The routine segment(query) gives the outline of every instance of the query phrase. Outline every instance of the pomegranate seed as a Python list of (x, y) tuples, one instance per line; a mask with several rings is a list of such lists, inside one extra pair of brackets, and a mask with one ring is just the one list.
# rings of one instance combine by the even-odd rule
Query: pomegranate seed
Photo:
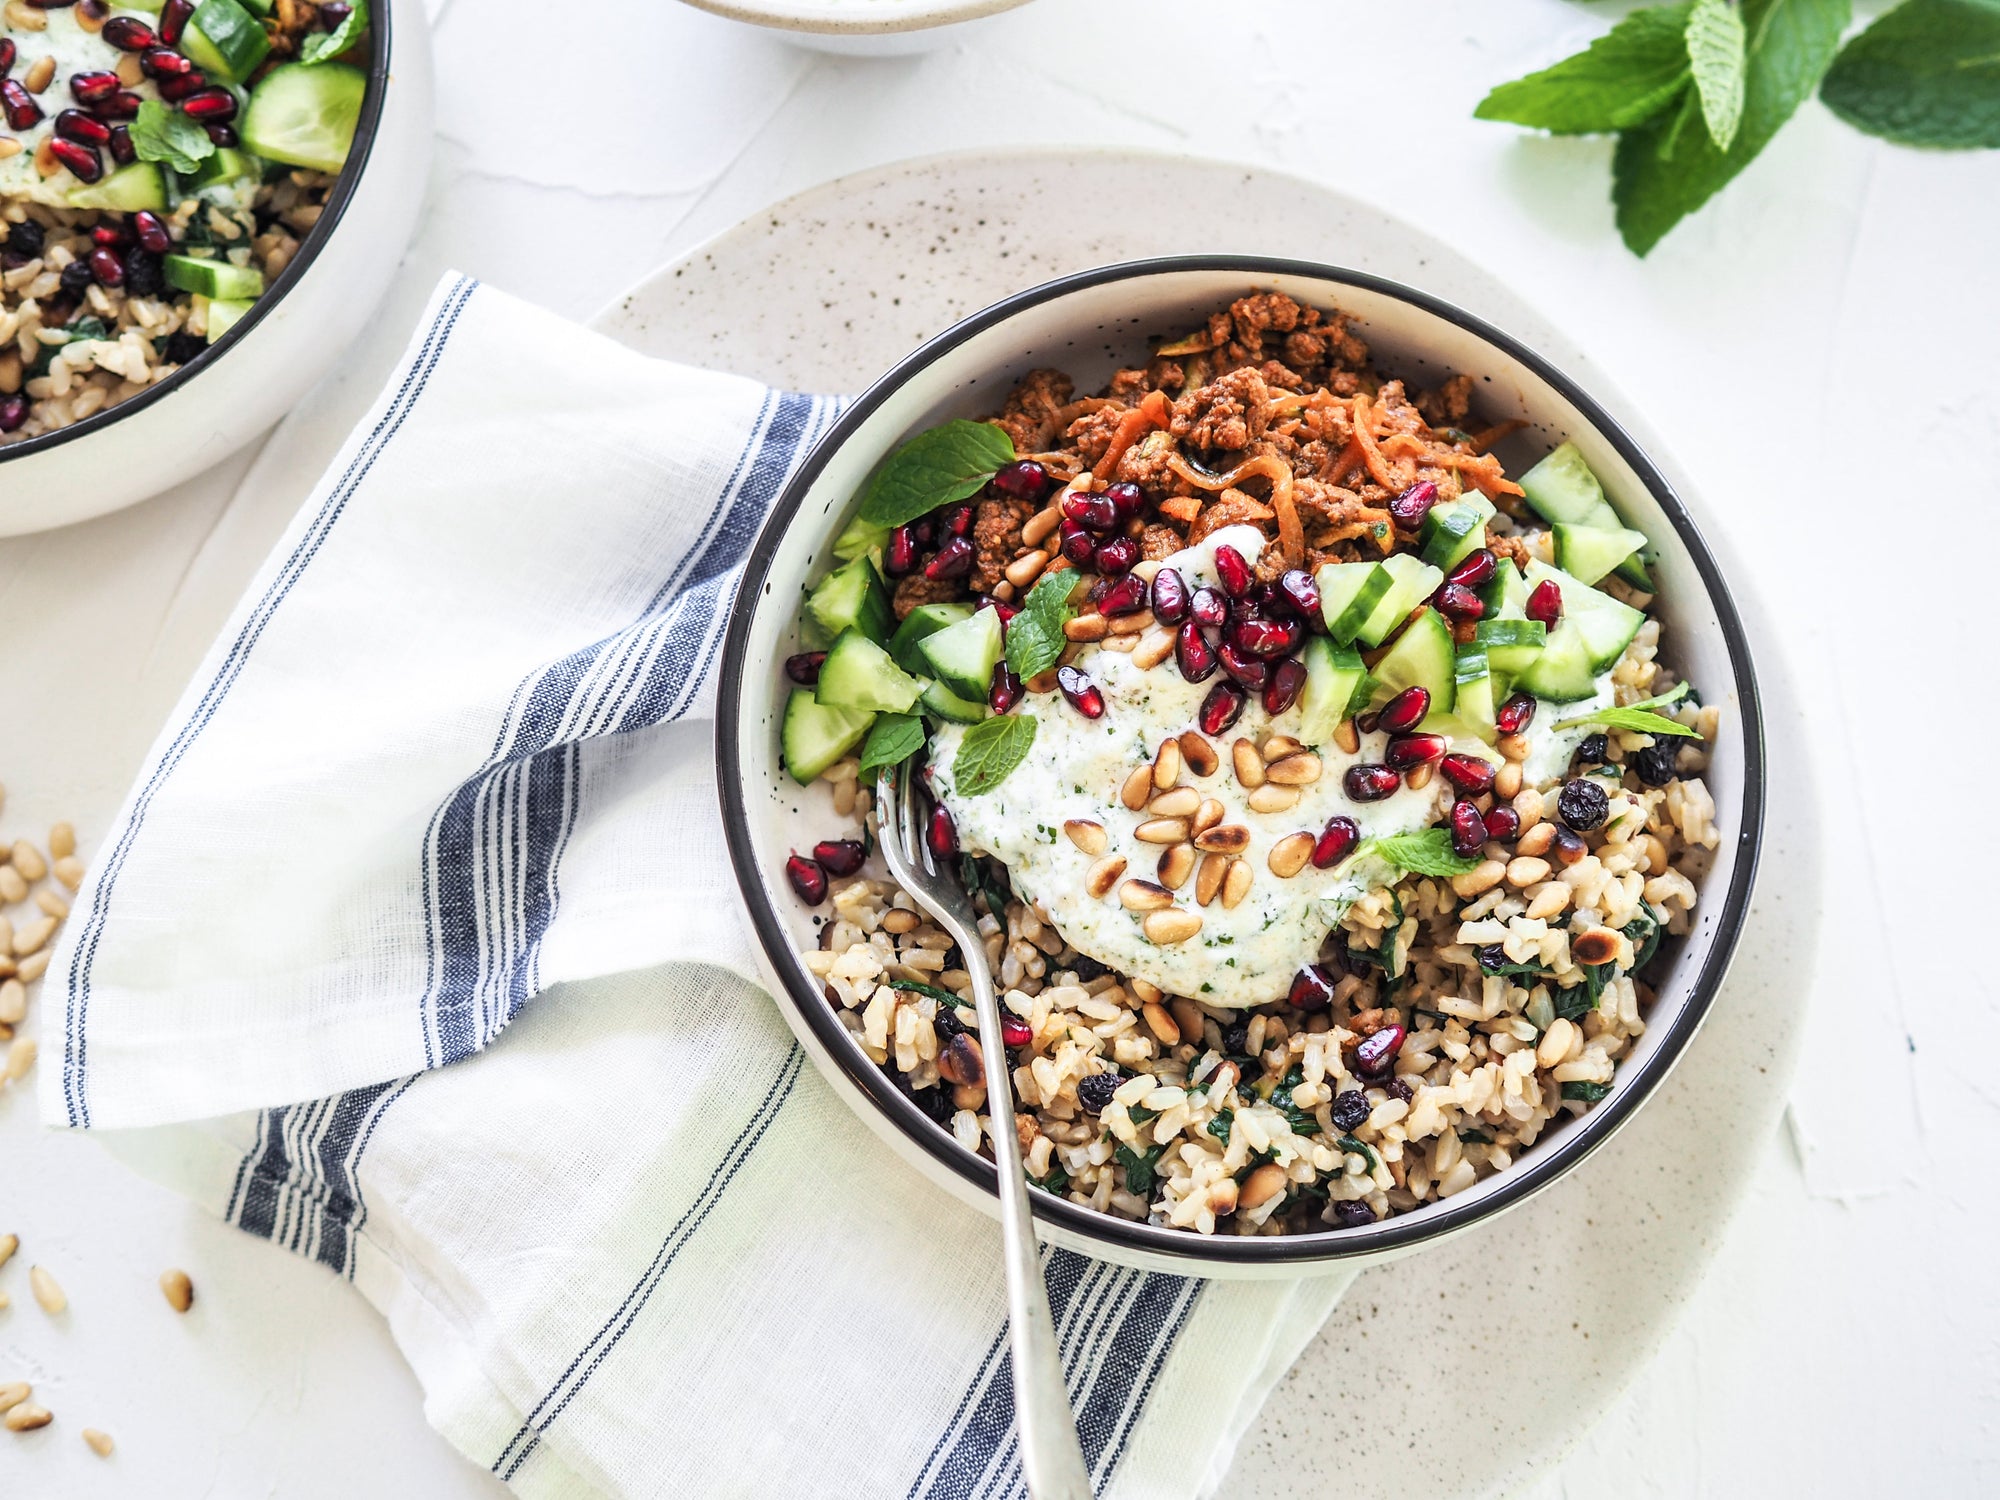
[(1472, 590), (1463, 586), (1447, 583), (1440, 588), (1433, 597), (1432, 603), (1447, 617), (1455, 621), (1476, 621), (1485, 614), (1484, 601)]
[(1512, 806), (1504, 803), (1495, 806), (1486, 815), (1483, 821), (1487, 837), (1500, 842), (1513, 842), (1520, 832), (1521, 818)]
[(11, 70), (17, 58), (18, 50), (15, 41), (10, 37), (0, 37), (0, 76)]
[(1156, 618), (1161, 624), (1176, 625), (1186, 616), (1189, 606), (1188, 591), (1184, 580), (1177, 570), (1163, 567), (1154, 577), (1151, 590), (1151, 603)]
[(959, 851), (959, 842), (954, 821), (946, 807), (940, 805), (933, 808), (926, 830), (926, 844), (932, 855), (940, 861), (956, 857)]
[(1372, 803), (1392, 795), (1402, 783), (1398, 773), (1386, 765), (1370, 763), (1358, 763), (1348, 768), (1343, 778), (1343, 788), (1350, 800)]
[(88, 105), (102, 101), (118, 91), (121, 85), (118, 77), (114, 72), (99, 70), (86, 70), (72, 75), (69, 81), (70, 93), (78, 103)]
[(1028, 501), (1037, 501), (1045, 494), (1049, 483), (1048, 471), (1039, 463), (1032, 460), (1021, 460), (999, 469), (991, 482), (994, 488), (1008, 497)]
[(1290, 1004), (1298, 1009), (1310, 1011), (1328, 1009), (1333, 1001), (1335, 980), (1327, 968), (1320, 965), (1310, 965), (1300, 970), (1293, 980), (1288, 997)]
[(1496, 712), (1496, 727), (1500, 733), (1510, 735), (1518, 734), (1524, 731), (1532, 720), (1536, 707), (1536, 699), (1528, 693), (1516, 693), (1508, 698)]
[[(122, 285), (125, 279), (123, 262), (115, 250), (108, 248), (99, 248), (91, 252), (88, 261), (92, 274), (99, 284), (107, 288), (116, 288)], [(102, 175), (100, 165), (95, 175)], [(56, 142), (57, 147), (66, 143)], [(94, 176), (83, 180), (94, 180)], [(76, 148), (83, 151), (89, 148)]]
[(1368, 1036), (1357, 1046), (1353, 1058), (1357, 1075), (1367, 1078), (1383, 1078), (1390, 1072), (1407, 1033), (1403, 1026), (1392, 1024), (1383, 1027)]
[[(49, 142), (50, 153), (82, 182), (89, 183), (99, 180), (103, 174), (103, 162), (95, 148), (72, 140), (53, 138)], [(123, 272), (121, 267), (115, 279), (109, 278), (95, 264), (95, 255), (107, 252), (94, 252), (93, 265), (99, 280), (106, 286), (122, 285)]]
[(968, 535), (971, 529), (974, 517), (973, 507), (968, 504), (958, 504), (943, 511), (942, 522), (947, 532), (952, 536), (963, 537)]
[(158, 44), (158, 37), (151, 27), (130, 17), (120, 16), (107, 21), (102, 31), (102, 40), (124, 52), (141, 52)]
[(794, 682), (803, 686), (815, 686), (827, 653), (822, 650), (791, 655), (786, 659), (785, 668), (788, 677)]
[(53, 128), (58, 137), (93, 146), (101, 146), (109, 143), (110, 127), (99, 119), (78, 109), (64, 109), (56, 115)]
[(136, 148), (131, 139), (129, 128), (125, 125), (119, 124), (111, 128), (108, 150), (115, 161), (121, 165), (130, 165), (136, 158)]
[(787, 877), (800, 899), (810, 906), (817, 905), (825, 898), (827, 891), (827, 875), (816, 862), (794, 852), (787, 860), (784, 868)]
[(1446, 575), (1446, 583), (1468, 588), (1476, 588), (1491, 579), (1497, 570), (1497, 558), (1489, 549), (1479, 548), (1472, 552)]
[(848, 876), (860, 869), (866, 857), (866, 846), (858, 840), (830, 840), (817, 843), (813, 849), (813, 858), (828, 874), (838, 877)]
[(1253, 587), (1255, 580), (1251, 567), (1238, 550), (1224, 543), (1214, 550), (1214, 564), (1219, 583), (1226, 594), (1232, 597), (1241, 597)]
[(1306, 682), (1307, 672), (1303, 663), (1294, 658), (1277, 663), (1263, 692), (1263, 705), (1268, 715), (1276, 716), (1289, 710), (1297, 700)]
[(204, 132), (217, 148), (234, 148), (239, 144), (240, 138), (237, 131), (231, 126), (225, 124), (210, 122), (203, 125)]
[(1094, 565), (1099, 574), (1116, 575), (1128, 573), (1139, 560), (1140, 550), (1138, 542), (1127, 536), (1115, 536), (1101, 543), (1096, 550)]
[(1030, 1045), (1033, 1040), (1033, 1031), (1027, 1022), (1011, 1014), (1003, 1013), (1001, 1020), (1002, 1043), (1009, 1048), (1016, 1048)]
[(1235, 621), (1228, 631), (1227, 640), (1235, 649), (1248, 655), (1267, 660), (1282, 656), (1298, 642), (1291, 628), (1276, 621), (1254, 617), (1247, 617)]
[[(1128, 572), (1112, 581), (1098, 599), (1099, 612), (1107, 616), (1118, 616), (1136, 613), (1147, 605), (1148, 591), (1145, 581)], [(1105, 548), (1100, 548), (1100, 556), (1111, 544), (1107, 543)]]
[(1485, 822), (1476, 803), (1468, 800), (1459, 800), (1453, 805), (1449, 822), (1451, 841), (1454, 852), (1464, 857), (1471, 857), (1478, 854), (1486, 839)]
[(0, 400), (0, 432), (12, 432), (18, 430), (25, 423), (28, 413), (28, 402), (25, 396), (19, 394)]
[(168, 47), (178, 47), (186, 24), (196, 7), (195, 0), (167, 0), (160, 13), (160, 37)]
[(973, 543), (965, 537), (953, 536), (946, 540), (924, 567), (924, 578), (934, 581), (963, 577), (970, 572), (975, 559), (975, 549)]
[(11, 77), (0, 81), (0, 105), (11, 128), (17, 131), (26, 131), (43, 119), (43, 111), (21, 82)]
[(884, 570), (891, 577), (900, 577), (908, 574), (916, 564), (918, 548), (915, 536), (911, 528), (906, 525), (892, 529), (884, 554)]
[(1101, 534), (1109, 532), (1116, 525), (1117, 515), (1115, 503), (1107, 495), (1071, 490), (1063, 496), (1060, 508), (1063, 517), (1085, 530)]
[(156, 213), (148, 210), (138, 210), (132, 214), (129, 221), (133, 232), (140, 246), (150, 252), (158, 254), (170, 251), (173, 243), (169, 230)]
[(1386, 748), (1384, 758), (1387, 765), (1400, 773), (1408, 771), (1419, 765), (1438, 760), (1444, 755), (1449, 744), (1444, 736), (1432, 733), (1413, 733), (1390, 739)]
[(197, 68), (184, 75), (159, 81), (158, 91), (162, 99), (171, 102), (180, 102), (207, 87), (206, 76)]
[(1261, 692), (1268, 680), (1269, 669), (1266, 663), (1241, 651), (1227, 640), (1217, 644), (1216, 653), (1224, 672), (1249, 691)]
[(1227, 622), (1230, 612), (1228, 601), (1218, 590), (1205, 586), (1196, 588), (1190, 599), (1190, 609), (1193, 620), (1200, 625), (1218, 628)]
[(1416, 530), (1439, 498), (1435, 482), (1425, 480), (1412, 485), (1389, 502), (1389, 509), (1396, 525), (1407, 532)]
[(225, 88), (203, 88), (180, 101), (182, 112), (200, 122), (226, 122), (234, 118), (239, 107), (236, 96)]
[(1488, 791), (1494, 782), (1496, 770), (1494, 763), (1477, 756), (1465, 754), (1450, 754), (1443, 757), (1439, 765), (1439, 770), (1451, 784), (1467, 797), (1478, 796)]
[(1527, 618), (1540, 621), (1551, 631), (1556, 627), (1562, 617), (1562, 597), (1560, 587), (1554, 579), (1544, 579), (1530, 594), (1524, 607)]
[(121, 223), (108, 223), (95, 226), (90, 232), (94, 245), (118, 248), (126, 245), (128, 237), (125, 226)]
[(1184, 679), (1191, 683), (1199, 683), (1214, 673), (1218, 664), (1214, 651), (1202, 633), (1197, 621), (1191, 618), (1184, 621), (1177, 630), (1175, 647), (1177, 664)]
[(912, 537), (919, 551), (929, 549), (938, 538), (935, 518), (926, 515), (908, 523)]
[(1428, 690), (1420, 686), (1414, 686), (1401, 691), (1383, 707), (1377, 716), (1377, 727), (1392, 734), (1401, 734), (1415, 729), (1428, 713), (1431, 699)]
[(1319, 615), (1321, 608), (1321, 597), (1315, 581), (1311, 574), (1301, 569), (1293, 569), (1282, 574), (1278, 581), (1278, 589), (1300, 614), (1309, 620)]
[(157, 46), (148, 49), (140, 54), (140, 65), (143, 72), (157, 81), (184, 76), (195, 70), (192, 61), (180, 53), (168, 47)]
[(1140, 486), (1133, 482), (1123, 481), (1111, 485), (1103, 493), (1113, 501), (1119, 522), (1128, 522), (1141, 514), (1145, 506), (1145, 495)]
[(1105, 702), (1101, 691), (1086, 674), (1071, 666), (1065, 666), (1058, 669), (1058, 684), (1063, 694), (1073, 707), (1086, 718), (1092, 720), (1100, 718), (1105, 710)]
[(91, 106), (91, 112), (99, 118), (108, 121), (130, 121), (136, 117), (142, 101), (140, 95), (128, 90), (121, 90)]
[(1337, 815), (1329, 819), (1315, 844), (1311, 861), (1316, 868), (1325, 869), (1335, 866), (1351, 853), (1360, 840), (1360, 830), (1354, 819), (1343, 815)]
[(1198, 721), (1201, 731), (1210, 736), (1218, 735), (1234, 724), (1247, 705), (1247, 694), (1233, 682), (1217, 682), (1210, 690), (1200, 707)]
[(989, 690), (989, 707), (995, 715), (1005, 715), (1022, 699), (1023, 685), (1017, 674), (1003, 661), (996, 662)]
[(1060, 523), (1059, 544), (1062, 555), (1074, 566), (1080, 569), (1089, 568), (1094, 560), (1097, 543), (1092, 533), (1074, 520), (1066, 518)]

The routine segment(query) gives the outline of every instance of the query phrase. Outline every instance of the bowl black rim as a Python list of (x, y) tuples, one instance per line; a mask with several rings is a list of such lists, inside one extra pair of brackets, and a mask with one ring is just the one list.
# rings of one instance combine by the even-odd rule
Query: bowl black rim
[(1571, 378), (1512, 335), (1440, 298), (1380, 276), (1316, 262), (1263, 256), (1187, 255), (1120, 262), (1052, 280), (1010, 296), (955, 324), (906, 356), (849, 405), (778, 495), (747, 557), (723, 649), (716, 728), (720, 802), (732, 867), (758, 939), (792, 1007), (844, 1076), (916, 1146), (984, 1195), (997, 1194), (997, 1167), (961, 1147), (859, 1050), (797, 958), (797, 950), (764, 890), (751, 840), (738, 740), (751, 621), (777, 548), (826, 463), (887, 398), (943, 355), (986, 330), (1042, 303), (1108, 283), (1182, 272), (1238, 272), (1253, 286), (1260, 277), (1297, 276), (1352, 287), (1407, 303), (1473, 334), (1519, 361), (1571, 403), (1638, 475), (1686, 545), (1716, 613), (1731, 663), (1745, 743), (1744, 808), (1735, 868), (1711, 945), (1677, 1018), (1638, 1074), (1471, 1200), (1450, 1199), (1364, 1227), (1278, 1236), (1209, 1236), (1125, 1220), (1041, 1192), (1030, 1195), (1036, 1217), (1091, 1242), (1185, 1264), (1192, 1273), (1212, 1264), (1270, 1267), (1379, 1257), (1433, 1242), (1511, 1208), (1564, 1176), (1606, 1142), (1669, 1075), (1710, 1010), (1737, 948), (1759, 860), (1765, 809), (1764, 720), (1747, 636), (1717, 562), (1673, 487), (1635, 439)]
[(381, 0), (371, 9), (369, 29), (372, 41), (367, 90), (348, 158), (320, 215), (296, 257), (221, 341), (207, 346), (198, 356), (144, 391), (67, 427), (0, 447), (0, 464), (21, 460), (91, 434), (154, 405), (184, 388), (191, 380), (229, 354), (302, 280), (338, 227), (372, 155), (389, 81), (392, 27), (389, 0)]

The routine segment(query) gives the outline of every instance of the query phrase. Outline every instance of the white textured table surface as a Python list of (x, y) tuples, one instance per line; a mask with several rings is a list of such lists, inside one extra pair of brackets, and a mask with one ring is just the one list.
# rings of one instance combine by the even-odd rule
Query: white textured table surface
[[(1983, 1265), (2000, 1223), (1985, 1148), (2000, 1106), (1983, 1047), (2000, 1039), (2000, 994), (1961, 954), (1921, 859), (1952, 876), (1980, 871), (1992, 845), (1981, 777), (1937, 774), (1946, 750), (1994, 742), (1983, 635), (1993, 503), (1979, 458), (2000, 432), (1999, 156), (1921, 156), (1861, 139), (1812, 104), (1722, 200), (1638, 263), (1612, 234), (1603, 143), (1533, 140), (1468, 118), (1482, 89), (1583, 43), (1604, 16), (1562, 0), (1461, 0), (1417, 7), (1297, 0), (1220, 7), (1187, 0), (1040, 0), (946, 51), (905, 60), (829, 59), (659, 0), (605, 0), (608, 49), (566, 33), (520, 53), (529, 0), (435, 0), (441, 143), (427, 220), (372, 332), (301, 412), (291, 451), (327, 454), (374, 391), (439, 270), (452, 265), (580, 318), (654, 265), (776, 198), (863, 165), (951, 147), (1058, 142), (1156, 146), (1267, 164), (1331, 182), (1449, 237), (1553, 314), (1642, 405), (1707, 490), (1781, 629), (1788, 670), (1815, 723), (1829, 861), (1822, 975), (1787, 1134), (1661, 1358), (1534, 1496), (1991, 1494), (2000, 1488), (2000, 1293)], [(90, 1142), (41, 1133), (22, 1090), (0, 1097), (0, 1226), (28, 1242), (1, 1277), (0, 1380), (31, 1378), (58, 1415), (60, 1440), (0, 1442), (0, 1495), (491, 1497), (503, 1492), (428, 1433), (417, 1389), (376, 1317), (344, 1285), (211, 1222), (127, 1173)], [(63, 532), (0, 544), (0, 832), (102, 827), (209, 638), (314, 474), (246, 456), (144, 507)], [(550, 128), (525, 128), (520, 113), (538, 71), (591, 101)], [(168, 1313), (151, 1281), (167, 1264), (187, 1265), (210, 1292), (186, 1321)], [(54, 1324), (26, 1296), (27, 1259), (59, 1267), (74, 1307)], [(1535, 1380), (1534, 1371), (1463, 1369), (1440, 1350), (1435, 1419), (1448, 1422), (1455, 1383)], [(1327, 1435), (1304, 1493), (1371, 1494)], [(121, 1447), (107, 1466), (74, 1439), (85, 1424), (109, 1429)], [(1355, 1371), (1354, 1420), (1367, 1421), (1366, 1371)]]

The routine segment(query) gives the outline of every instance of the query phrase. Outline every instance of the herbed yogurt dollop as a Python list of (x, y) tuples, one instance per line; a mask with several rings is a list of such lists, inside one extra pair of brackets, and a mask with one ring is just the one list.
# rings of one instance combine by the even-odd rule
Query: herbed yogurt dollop
[[(1380, 802), (1355, 802), (1343, 790), (1343, 774), (1354, 763), (1381, 761), (1388, 735), (1365, 734), (1352, 754), (1330, 741), (1305, 747), (1320, 758), (1321, 772), (1283, 812), (1256, 812), (1232, 767), (1231, 743), (1242, 738), (1260, 746), (1270, 735), (1298, 737), (1299, 708), (1271, 717), (1254, 697), (1215, 749), (1218, 764), (1206, 777), (1186, 766), (1176, 782), (1222, 804), (1222, 824), (1247, 828), (1248, 844), (1238, 856), (1251, 871), (1249, 889), (1233, 907), (1220, 895), (1199, 906), (1192, 878), (1175, 891), (1176, 907), (1200, 915), (1200, 930), (1180, 942), (1157, 943), (1145, 933), (1146, 912), (1128, 909), (1118, 894), (1124, 880), (1154, 881), (1163, 846), (1139, 841), (1135, 832), (1156, 813), (1126, 808), (1120, 792), (1136, 769), (1153, 762), (1161, 742), (1192, 730), (1213, 680), (1190, 684), (1169, 659), (1147, 670), (1128, 653), (1091, 645), (1073, 663), (1097, 683), (1107, 702), (1103, 717), (1088, 720), (1057, 694), (1038, 696), (1018, 710), (1037, 719), (1036, 737), (1025, 759), (995, 787), (971, 796), (959, 791), (951, 771), (965, 729), (948, 723), (933, 734), (930, 757), (933, 792), (951, 812), (963, 846), (1006, 864), (1018, 895), (1039, 905), (1073, 948), (1121, 973), (1147, 980), (1168, 992), (1231, 1006), (1259, 1005), (1284, 996), (1299, 969), (1316, 961), (1326, 935), (1371, 886), (1390, 884), (1397, 873), (1366, 852), (1365, 841), (1418, 831), (1437, 823), (1452, 797), (1441, 777), (1419, 790), (1404, 785)], [(1541, 702), (1528, 729), (1524, 782), (1539, 785), (1561, 776), (1588, 729), (1553, 726), (1612, 703), (1608, 672), (1591, 699), (1559, 706)], [(1354, 819), (1363, 841), (1361, 852), (1326, 870), (1307, 864), (1283, 878), (1269, 866), (1273, 845), (1301, 832), (1317, 836), (1337, 814)], [(1193, 585), (1216, 582), (1214, 551), (1225, 544), (1254, 557), (1264, 544), (1255, 527), (1227, 527), (1165, 561)], [(1123, 855), (1127, 868), (1101, 897), (1090, 894), (1088, 877), (1101, 860)], [(1070, 820), (1103, 827), (1103, 850), (1089, 851), (1064, 832)], [(1449, 750), (1497, 762), (1495, 751), (1477, 738), (1456, 736)]]

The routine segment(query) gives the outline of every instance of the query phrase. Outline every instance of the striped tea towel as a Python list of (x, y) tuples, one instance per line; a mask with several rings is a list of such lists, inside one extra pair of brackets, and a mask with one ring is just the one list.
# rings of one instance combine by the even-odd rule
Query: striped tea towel
[[(468, 1457), (531, 1496), (1017, 1496), (996, 1226), (921, 1180), (824, 1088), (763, 993), (720, 836), (711, 745), (712, 670), (742, 557), (768, 505), (839, 404), (649, 360), (458, 276), (439, 288), (402, 366), (300, 512), (188, 688), (105, 842), (53, 965), (62, 1035), (44, 1040), (43, 1113), (58, 1125), (114, 1128), (114, 1148), (245, 1228), (347, 1275), (385, 1315), (426, 1389), (426, 1416)], [(1101, 1495), (1183, 1497), (1212, 1486), (1263, 1397), (1338, 1299), (1346, 1279), (1210, 1284), (1049, 1252), (1045, 1262), (1085, 1448)]]

